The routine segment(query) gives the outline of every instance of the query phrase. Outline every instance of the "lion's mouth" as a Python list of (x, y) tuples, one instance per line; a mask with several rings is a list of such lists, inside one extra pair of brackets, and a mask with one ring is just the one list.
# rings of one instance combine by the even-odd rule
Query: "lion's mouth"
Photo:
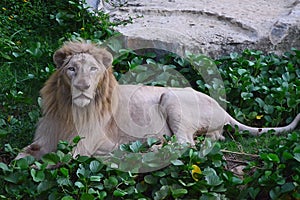
[(78, 95), (74, 97), (73, 96), (73, 100), (78, 99), (87, 99), (91, 100), (93, 98), (89, 96), (90, 95), (84, 94), (83, 93)]
[(73, 99), (73, 103), (78, 106), (80, 107), (84, 107), (88, 105), (91, 101), (92, 99), (93, 98), (85, 94), (80, 94), (72, 98)]

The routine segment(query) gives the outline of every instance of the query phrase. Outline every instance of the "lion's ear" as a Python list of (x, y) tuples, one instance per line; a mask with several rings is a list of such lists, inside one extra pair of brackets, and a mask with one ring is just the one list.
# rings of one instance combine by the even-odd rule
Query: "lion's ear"
[(113, 58), (112, 54), (105, 49), (98, 49), (97, 53), (96, 53), (95, 57), (98, 61), (99, 63), (99, 61), (103, 63), (106, 68), (108, 68), (112, 66)]
[(63, 49), (62, 48), (58, 50), (54, 53), (53, 58), (53, 60), (55, 64), (57, 69), (61, 67), (62, 66), (67, 55)]

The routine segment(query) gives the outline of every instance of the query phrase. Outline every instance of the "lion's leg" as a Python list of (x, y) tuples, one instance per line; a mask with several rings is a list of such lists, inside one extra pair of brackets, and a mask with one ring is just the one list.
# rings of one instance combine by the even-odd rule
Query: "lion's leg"
[(165, 93), (161, 95), (160, 105), (162, 112), (164, 112), (165, 117), (167, 121), (168, 126), (172, 134), (175, 135), (179, 143), (189, 143), (192, 145), (196, 144), (195, 143), (193, 137), (194, 134), (196, 130), (194, 125), (188, 120), (185, 119), (187, 118), (183, 112), (185, 108), (179, 100), (178, 96), (176, 95), (171, 91)]
[(47, 118), (42, 118), (38, 124), (35, 135), (34, 140), (34, 142), (26, 147), (20, 152), (16, 158), (17, 159), (19, 159), (27, 156), (30, 155), (36, 158), (37, 159), (39, 159), (44, 155), (48, 153), (52, 152), (56, 150), (59, 139), (63, 140), (65, 138), (59, 138), (58, 135), (61, 132), (58, 130), (61, 130), (57, 124), (53, 123), (51, 123), (51, 119)]
[(212, 99), (207, 96), (197, 92), (189, 88), (186, 88), (181, 90), (170, 90), (162, 94), (160, 102), (161, 107), (166, 117), (169, 128), (172, 132), (177, 138), (179, 142), (183, 143), (186, 142), (194, 144), (194, 137), (195, 133), (205, 134), (210, 137), (214, 140), (224, 140), (224, 137), (222, 136), (223, 128), (225, 117), (225, 113), (219, 105)]

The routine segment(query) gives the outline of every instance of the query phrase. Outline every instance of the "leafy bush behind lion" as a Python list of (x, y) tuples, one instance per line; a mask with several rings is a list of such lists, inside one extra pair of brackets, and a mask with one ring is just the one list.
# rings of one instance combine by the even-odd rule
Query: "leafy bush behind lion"
[(237, 126), (239, 130), (247, 130), (253, 135), (259, 135), (273, 129), (276, 133), (287, 132), (295, 129), (300, 119), (300, 114), (288, 125), (284, 127), (262, 128), (251, 127), (240, 123), (234, 119), (213, 99), (207, 95), (189, 88), (174, 88), (133, 85), (119, 85), (113, 75), (112, 66), (113, 57), (108, 51), (86, 42), (73, 41), (67, 42), (55, 52), (53, 58), (57, 69), (47, 81), (41, 91), (43, 116), (38, 124), (33, 143), (26, 147), (17, 157), (18, 159), (30, 154), (39, 160), (45, 154), (56, 150), (59, 140), (71, 142), (74, 137), (78, 135), (84, 138), (79, 143), (74, 151), (74, 155), (104, 155), (116, 149), (120, 144), (150, 137), (161, 137), (165, 135), (175, 135), (179, 142), (194, 144), (194, 134), (205, 134), (215, 140), (224, 140), (222, 134), (224, 125)]

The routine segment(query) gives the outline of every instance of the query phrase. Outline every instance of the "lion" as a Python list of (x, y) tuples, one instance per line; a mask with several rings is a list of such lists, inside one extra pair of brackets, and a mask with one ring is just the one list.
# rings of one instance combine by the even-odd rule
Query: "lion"
[(38, 123), (35, 134), (33, 143), (28, 146), (18, 155), (17, 159), (30, 154), (39, 160), (45, 154), (55, 151), (60, 140), (71, 142), (75, 136), (79, 136), (83, 138), (74, 150), (73, 155), (85, 155), (89, 156), (106, 155), (116, 149), (121, 144), (150, 137), (160, 138), (164, 135), (170, 136), (175, 135), (178, 142), (194, 144), (194, 134), (205, 134), (215, 140), (225, 140), (222, 134), (224, 125), (229, 125), (233, 127), (238, 127), (239, 131), (247, 130), (253, 135), (259, 135), (272, 130), (276, 133), (287, 132), (295, 129), (300, 119), (299, 113), (292, 123), (284, 127), (266, 128), (259, 128), (247, 126), (239, 122), (229, 115), (214, 99), (207, 95), (190, 88), (175, 88), (135, 85), (119, 85), (114, 76), (112, 68), (113, 56), (108, 51), (93, 44), (82, 41), (71, 41), (66, 43), (54, 53), (53, 59), (57, 69), (46, 82), (40, 92), (42, 99), (42, 117)]

